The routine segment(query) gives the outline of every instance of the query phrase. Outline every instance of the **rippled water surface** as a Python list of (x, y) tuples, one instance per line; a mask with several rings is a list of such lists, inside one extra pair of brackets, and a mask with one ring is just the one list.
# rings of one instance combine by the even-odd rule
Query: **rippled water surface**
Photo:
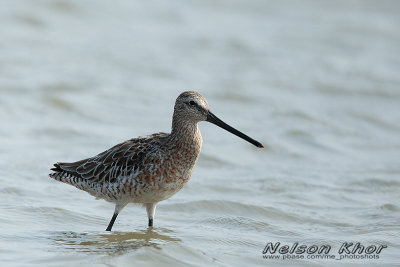
[[(400, 264), (400, 30), (399, 1), (136, 1), (10, 0), (4, 1), (0, 10), (0, 213), (0, 266), (157, 266), (161, 264), (172, 266), (234, 266), (280, 264), (297, 265), (326, 265), (340, 262), (326, 259), (280, 260), (263, 259), (262, 252), (268, 242), (314, 245), (330, 244), (336, 252), (344, 241), (388, 246), (376, 260), (341, 260), (340, 264)], [(266, 148), (259, 149), (211, 124), (200, 123), (203, 139), (202, 152), (191, 180), (180, 193), (158, 205), (154, 229), (147, 229), (146, 211), (139, 206), (130, 205), (122, 211), (111, 234), (104, 231), (112, 215), (113, 204), (96, 200), (86, 193), (48, 178), (49, 169), (55, 161), (73, 161), (92, 156), (126, 139), (170, 129), (173, 104), (180, 92), (191, 89), (201, 92), (207, 99), (214, 113), (232, 125), (262, 142)]]

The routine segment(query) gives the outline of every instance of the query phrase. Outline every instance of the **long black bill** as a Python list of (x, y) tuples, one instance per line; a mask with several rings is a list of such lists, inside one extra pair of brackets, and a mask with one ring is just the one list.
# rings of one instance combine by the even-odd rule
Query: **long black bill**
[(206, 121), (210, 122), (224, 129), (241, 138), (249, 142), (258, 147), (263, 148), (263, 145), (259, 142), (255, 140), (241, 132), (235, 129), (224, 122), (217, 117), (211, 112), (209, 111), (207, 116), (207, 120)]

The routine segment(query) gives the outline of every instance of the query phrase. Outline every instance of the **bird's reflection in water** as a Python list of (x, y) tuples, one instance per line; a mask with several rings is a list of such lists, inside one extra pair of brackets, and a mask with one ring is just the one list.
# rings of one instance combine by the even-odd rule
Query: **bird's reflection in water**
[(62, 249), (73, 250), (78, 252), (94, 254), (102, 254), (106, 253), (111, 255), (120, 254), (144, 247), (149, 247), (160, 248), (160, 245), (171, 242), (180, 242), (180, 239), (173, 237), (173, 231), (163, 228), (149, 228), (144, 230), (140, 230), (135, 232), (113, 232), (109, 233), (89, 232), (82, 233), (68, 232), (57, 233), (51, 238), (56, 245)]

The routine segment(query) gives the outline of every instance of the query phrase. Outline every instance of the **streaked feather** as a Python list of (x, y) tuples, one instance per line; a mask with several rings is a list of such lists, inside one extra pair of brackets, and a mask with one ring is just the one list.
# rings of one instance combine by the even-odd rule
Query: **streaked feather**
[(115, 183), (119, 177), (130, 175), (133, 170), (140, 170), (144, 168), (143, 161), (144, 157), (148, 157), (154, 152), (154, 140), (167, 136), (167, 133), (158, 133), (147, 136), (131, 139), (117, 145), (93, 157), (71, 163), (59, 162), (53, 165), (56, 167), (51, 169), (56, 172), (56, 175), (68, 174), (72, 176), (101, 184), (106, 183)]

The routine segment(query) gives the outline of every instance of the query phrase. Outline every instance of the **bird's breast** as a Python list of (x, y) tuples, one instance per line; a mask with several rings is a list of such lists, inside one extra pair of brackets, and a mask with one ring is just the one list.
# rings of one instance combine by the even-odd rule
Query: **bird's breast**
[(195, 166), (197, 160), (201, 150), (202, 140), (201, 135), (197, 137), (191, 142), (182, 143), (176, 145), (176, 147), (172, 149), (173, 153), (172, 152), (167, 164), (168, 168), (165, 179), (169, 182), (174, 182), (171, 180), (182, 180), (186, 183), (189, 179)]
[(166, 193), (169, 197), (181, 190), (184, 185), (188, 182), (191, 176), (195, 166), (198, 157), (200, 153), (201, 149), (202, 141), (200, 134), (196, 139), (191, 142), (177, 144), (174, 148), (172, 148), (169, 156), (165, 158), (162, 170), (160, 170), (159, 183), (159, 188)]
[(190, 178), (201, 150), (202, 140), (200, 133), (190, 140), (180, 140), (169, 147), (169, 149), (148, 158), (147, 168), (135, 179), (143, 185), (139, 191), (135, 189), (132, 193), (134, 196), (134, 202), (148, 203), (157, 202), (167, 199), (179, 191), (188, 182)]

